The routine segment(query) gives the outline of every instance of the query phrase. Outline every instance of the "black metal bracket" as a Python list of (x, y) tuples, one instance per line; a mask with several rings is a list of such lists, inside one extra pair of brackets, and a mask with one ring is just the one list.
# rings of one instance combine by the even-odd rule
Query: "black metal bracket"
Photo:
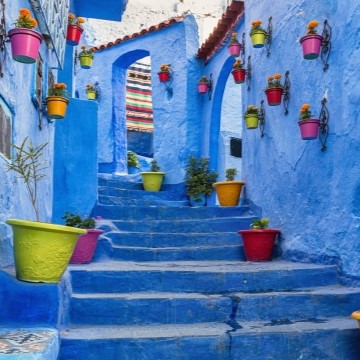
[(246, 58), (245, 53), (245, 31), (242, 35), (241, 51), (240, 58), (241, 56), (241, 60), (244, 65), (245, 62), (245, 56)]
[(250, 91), (250, 86), (252, 74), (251, 63), (251, 57), (249, 54), (248, 59), (246, 71), (246, 78), (247, 90)]
[(94, 88), (93, 88), (96, 92), (96, 100), (99, 101), (101, 96), (101, 91), (99, 86), (99, 82), (97, 80), (94, 84)]
[(320, 122), (319, 131), (319, 139), (322, 146), (321, 149), (322, 152), (325, 152), (327, 148), (326, 143), (329, 131), (328, 120), (329, 122), (329, 112), (326, 105), (327, 101), (328, 100), (324, 97), (321, 102), (321, 106), (322, 105), (319, 117)]
[(324, 22), (324, 26), (322, 34), (322, 43), (321, 52), (320, 56), (323, 63), (324, 64), (323, 69), (325, 71), (327, 70), (329, 66), (328, 61), (331, 49), (331, 28), (326, 19)]
[(259, 124), (260, 134), (262, 138), (264, 136), (265, 122), (265, 115), (264, 100), (261, 100), (261, 102), (259, 112)]
[(272, 42), (272, 16), (270, 16), (268, 20), (268, 24), (266, 36), (265, 41), (266, 54), (268, 58), (270, 55), (270, 49)]
[(212, 72), (209, 77), (208, 84), (208, 99), (211, 100), (212, 93), (213, 87), (213, 85)]
[(1, 13), (0, 24), (0, 49), (1, 53), (0, 66), (0, 75), (1, 79), (4, 76), (3, 71), (3, 66), (5, 61), (6, 55), (6, 42), (9, 42), (8, 36), (6, 32), (5, 15), (5, 0), (0, 0), (0, 9)]
[(285, 76), (285, 78), (283, 88), (283, 101), (284, 111), (285, 115), (288, 115), (288, 109), (290, 97), (290, 84), (289, 75), (289, 71), (286, 71)]

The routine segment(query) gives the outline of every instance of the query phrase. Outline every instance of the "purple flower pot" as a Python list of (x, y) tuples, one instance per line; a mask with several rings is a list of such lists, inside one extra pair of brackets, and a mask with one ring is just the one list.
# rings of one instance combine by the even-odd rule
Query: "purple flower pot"
[(98, 229), (88, 229), (86, 234), (80, 236), (76, 244), (75, 249), (70, 260), (70, 264), (79, 264), (88, 263), (92, 260), (97, 244), (99, 236), (104, 232)]

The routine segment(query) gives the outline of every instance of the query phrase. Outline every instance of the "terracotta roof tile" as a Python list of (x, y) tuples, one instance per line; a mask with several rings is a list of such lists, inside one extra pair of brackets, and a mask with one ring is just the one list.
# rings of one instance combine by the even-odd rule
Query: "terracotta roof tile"
[(108, 43), (103, 45), (96, 46), (94, 47), (94, 51), (101, 51), (129, 40), (137, 38), (149, 33), (160, 30), (173, 24), (176, 23), (183, 21), (185, 17), (183, 16), (179, 16), (164, 21), (159, 24), (155, 25), (152, 26), (146, 29), (143, 29), (138, 32), (134, 33), (130, 35), (127, 35), (122, 38), (119, 38), (114, 41)]
[(222, 16), (217, 25), (213, 31), (199, 49), (196, 56), (199, 58), (203, 59), (206, 64), (210, 59), (222, 46), (225, 43), (229, 40), (231, 33), (236, 26), (240, 20), (244, 15), (244, 2), (242, 1), (233, 0), (233, 1), (227, 8), (225, 12)]

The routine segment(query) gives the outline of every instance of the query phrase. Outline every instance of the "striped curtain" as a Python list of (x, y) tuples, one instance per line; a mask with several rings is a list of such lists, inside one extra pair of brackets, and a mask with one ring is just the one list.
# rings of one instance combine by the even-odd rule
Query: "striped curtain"
[(128, 68), (126, 88), (126, 125), (128, 130), (130, 131), (153, 132), (153, 115), (152, 102), (151, 79), (151, 72), (150, 65), (137, 62), (135, 62)]

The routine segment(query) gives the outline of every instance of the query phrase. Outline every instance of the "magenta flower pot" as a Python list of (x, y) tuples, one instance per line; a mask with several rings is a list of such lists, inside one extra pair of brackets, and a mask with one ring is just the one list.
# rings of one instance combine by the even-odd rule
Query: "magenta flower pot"
[(229, 45), (228, 44), (228, 48), (230, 56), (237, 57), (240, 55), (241, 49), (241, 45), (238, 43), (234, 43)]
[(265, 92), (267, 97), (267, 101), (269, 106), (276, 106), (281, 104), (282, 96), (283, 92), (283, 88), (279, 87), (272, 87), (274, 88), (269, 88), (265, 90)]
[(98, 241), (99, 236), (104, 232), (98, 229), (88, 229), (86, 234), (80, 236), (76, 244), (74, 251), (70, 260), (70, 264), (79, 264), (88, 263), (92, 260)]
[(322, 42), (322, 36), (315, 34), (311, 34), (309, 35), (303, 36), (300, 40), (300, 42), (302, 46), (303, 54), (303, 58), (309, 60), (315, 59), (319, 56)]
[(25, 28), (16, 28), (9, 31), (9, 35), (11, 43), (12, 57), (15, 61), (28, 64), (33, 63), (37, 60), (40, 45), (43, 38), (41, 34), (34, 30)]
[(298, 124), (300, 128), (301, 138), (304, 140), (310, 140), (317, 139), (319, 131), (320, 121), (319, 119), (305, 119), (300, 121), (299, 120)]
[(200, 83), (199, 85), (198, 83), (198, 91), (200, 94), (204, 94), (208, 92), (208, 84), (204, 83)]

